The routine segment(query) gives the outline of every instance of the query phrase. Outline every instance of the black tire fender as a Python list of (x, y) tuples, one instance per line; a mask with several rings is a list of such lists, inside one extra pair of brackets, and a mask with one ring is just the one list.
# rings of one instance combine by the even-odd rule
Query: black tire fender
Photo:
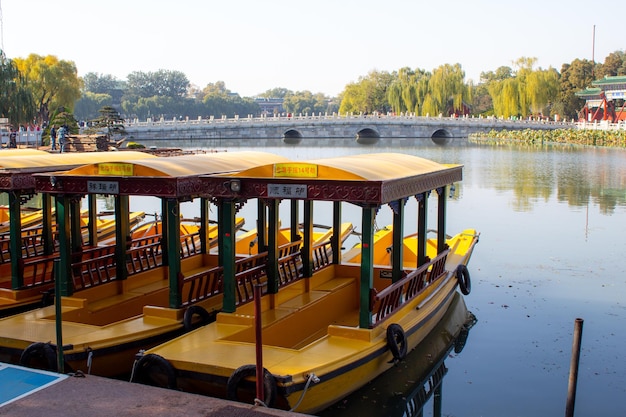
[(49, 343), (35, 342), (28, 346), (21, 354), (19, 363), (23, 366), (33, 368), (35, 367), (33, 361), (39, 361), (45, 363), (44, 371), (45, 370), (56, 372), (58, 371), (56, 352), (56, 347)]
[(465, 265), (462, 264), (457, 267), (456, 271), (456, 275), (461, 293), (465, 295), (469, 295), (471, 291), (471, 282), (470, 275), (468, 269)]
[[(147, 354), (140, 357), (135, 365), (132, 382), (137, 382), (148, 385), (161, 386), (162, 388), (177, 389), (176, 372), (171, 363), (161, 356), (156, 354)], [(166, 377), (166, 384), (159, 384), (151, 375), (154, 370)]]
[(398, 324), (395, 323), (388, 326), (386, 331), (387, 337), (387, 344), (393, 356), (393, 362), (399, 361), (405, 358), (407, 354), (407, 341), (405, 333), (402, 327)]
[[(210, 323), (211, 319), (211, 315), (203, 308), (197, 305), (193, 305), (188, 307), (185, 311), (183, 319), (183, 323), (185, 331), (187, 332)], [(194, 324), (193, 319), (196, 315), (200, 317), (200, 321)]]
[[(227, 399), (235, 401), (239, 401), (237, 391), (241, 381), (247, 377), (256, 377), (256, 365), (243, 365), (235, 370), (228, 379), (227, 386)], [(265, 403), (268, 407), (272, 407), (276, 399), (277, 391), (276, 381), (272, 374), (267, 369), (263, 368), (263, 378)]]

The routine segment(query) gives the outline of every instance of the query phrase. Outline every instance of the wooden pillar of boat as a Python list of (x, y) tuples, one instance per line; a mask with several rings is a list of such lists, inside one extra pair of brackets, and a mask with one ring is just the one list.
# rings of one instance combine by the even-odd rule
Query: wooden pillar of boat
[(444, 251), (447, 246), (446, 241), (446, 218), (447, 186), (437, 188), (438, 198), (438, 210), (437, 229), (438, 233), (437, 240), (437, 252), (438, 254)]
[(116, 261), (116, 280), (123, 280), (127, 278), (128, 272), (126, 266), (126, 255), (128, 247), (130, 243), (129, 206), (129, 197), (125, 195), (116, 195), (114, 198), (115, 224), (116, 236), (115, 257)]
[(341, 247), (342, 243), (341, 238), (342, 209), (341, 202), (335, 201), (333, 204), (333, 217), (332, 221), (333, 233), (331, 237), (331, 241), (332, 261), (333, 264), (341, 264)]
[(392, 230), (393, 234), (392, 238), (393, 240), (392, 247), (393, 249), (391, 254), (392, 268), (392, 282), (397, 282), (402, 278), (403, 264), (403, 258), (404, 216), (404, 209), (406, 200), (403, 199), (392, 202), (390, 205), (393, 212), (393, 226)]
[(88, 239), (87, 244), (90, 246), (96, 246), (98, 242), (98, 238), (97, 205), (96, 194), (88, 194), (88, 226), (87, 224), (88, 232)]
[[(79, 197), (75, 197), (70, 200), (70, 204), (69, 208), (70, 212), (70, 238), (71, 250), (74, 255), (81, 252), (83, 243), (82, 238), (81, 211), (80, 204), (81, 200)], [(74, 261), (72, 258), (72, 262)]]
[(299, 228), (299, 200), (292, 199), (294, 200), (290, 200), (290, 241), (295, 242), (301, 238)]
[(370, 327), (372, 318), (371, 309), (371, 292), (373, 285), (373, 248), (374, 226), (377, 207), (363, 207), (362, 214), (362, 236), (361, 257), (360, 280), (360, 300), (359, 327), (365, 329)]
[(313, 274), (313, 255), (312, 257), (313, 249), (312, 247), (313, 243), (313, 200), (304, 200), (303, 238), (303, 242), (301, 250), (301, 256), (303, 264), (303, 277), (311, 277)]
[(269, 294), (275, 294), (278, 292), (279, 284), (278, 257), (279, 258), (278, 242), (279, 224), (279, 200), (273, 199), (268, 201), (268, 215), (267, 219), (268, 223), (268, 240), (267, 244), (268, 258), (267, 264), (268, 286), (267, 290)]
[(179, 284), (179, 279), (182, 270), (180, 257), (181, 251), (180, 222), (180, 205), (177, 199), (171, 198), (164, 199), (166, 210), (163, 217), (167, 219), (163, 229), (164, 239), (168, 241), (167, 248), (168, 269), (169, 281), (169, 306), (174, 309), (179, 308), (182, 302)]
[(55, 197), (57, 228), (59, 239), (59, 261), (58, 265), (59, 273), (57, 276), (61, 277), (61, 282), (59, 286), (61, 294), (61, 296), (71, 296), (73, 293), (73, 286), (71, 270), (71, 253), (70, 230), (70, 209), (71, 199), (69, 195), (60, 194)]
[(416, 195), (418, 206), (418, 226), (417, 261), (419, 267), (427, 262), (426, 243), (427, 245), (427, 217), (428, 201), (429, 191)]
[(205, 254), (209, 253), (210, 249), (209, 227), (210, 201), (206, 198), (202, 197), (200, 200), (200, 237), (201, 253)]
[[(166, 199), (162, 198), (161, 201), (161, 240), (162, 252), (164, 255), (162, 261), (163, 266), (169, 266), (169, 240), (167, 235), (168, 225), (168, 205)], [(159, 227), (158, 226), (158, 222), (155, 222), (155, 226)]]
[(44, 193), (42, 195), (42, 223), (43, 227), (42, 234), (44, 255), (49, 255), (55, 252), (55, 247), (52, 223), (53, 225), (52, 208), (52, 198), (50, 194)]
[(217, 204), (218, 216), (218, 253), (219, 263), (223, 268), (223, 306), (222, 311), (229, 313), (235, 312), (236, 308), (236, 288), (235, 277), (236, 273), (235, 262), (235, 200), (220, 199)]
[(13, 289), (20, 289), (23, 285), (23, 274), (22, 243), (21, 206), (21, 193), (17, 190), (12, 190), (8, 192), (9, 200), (9, 230), (10, 240), (9, 245), (11, 256), (11, 280)]
[(257, 253), (263, 252), (267, 250), (267, 215), (266, 206), (264, 201), (258, 198), (257, 205)]

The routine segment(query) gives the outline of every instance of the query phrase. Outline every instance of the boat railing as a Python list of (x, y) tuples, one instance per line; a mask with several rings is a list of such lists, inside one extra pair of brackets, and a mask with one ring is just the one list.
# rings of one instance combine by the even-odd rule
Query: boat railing
[(375, 327), (379, 325), (389, 316), (413, 299), (432, 283), (445, 274), (445, 265), (447, 257), (449, 253), (449, 249), (446, 250), (437, 255), (433, 260), (408, 273), (405, 277), (387, 287), (383, 290), (372, 297), (371, 308), (373, 315), (371, 327)]
[(332, 245), (330, 240), (328, 240), (318, 244), (313, 247), (313, 270), (316, 271), (321, 269), (331, 264), (333, 259), (332, 250)]
[[(51, 284), (54, 280), (53, 270), (54, 260), (58, 258), (58, 253), (52, 255), (44, 256), (29, 260), (24, 261), (21, 265), (21, 269), (24, 280), (22, 288), (29, 288)], [(71, 258), (76, 262), (80, 262), (87, 256), (90, 258), (104, 256), (113, 251), (113, 247), (97, 247), (93, 248), (89, 248), (83, 251), (74, 253)]]
[(111, 281), (115, 279), (115, 257), (110, 254), (99, 256), (100, 257), (95, 257), (72, 264), (72, 271), (74, 291), (80, 290), (97, 286)]
[[(236, 306), (253, 301), (254, 285), (265, 285), (267, 280), (267, 266), (268, 252), (261, 253), (240, 259), (235, 262), (235, 286)], [(219, 294), (223, 293), (223, 266), (217, 266), (183, 278), (179, 280), (179, 292), (182, 296), (181, 307), (185, 307)], [(302, 242), (296, 241), (280, 246), (278, 252), (279, 257), (278, 261), (279, 287), (286, 285), (302, 277), (301, 272), (301, 258), (299, 248)]]

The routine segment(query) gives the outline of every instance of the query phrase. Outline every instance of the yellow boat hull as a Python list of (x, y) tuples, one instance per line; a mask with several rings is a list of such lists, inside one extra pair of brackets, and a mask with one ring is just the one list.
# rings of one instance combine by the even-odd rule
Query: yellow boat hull
[[(428, 285), (414, 298), (392, 313), (379, 325), (369, 329), (359, 328), (359, 285), (360, 267), (353, 265), (331, 265), (315, 273), (312, 278), (300, 280), (281, 289), (277, 294), (264, 296), (262, 300), (262, 345), (263, 365), (271, 374), (276, 385), (270, 388), (274, 407), (290, 409), (297, 404), (306, 387), (306, 391), (295, 412), (314, 413), (327, 407), (393, 366), (395, 352), (391, 349), (387, 329), (397, 324), (404, 331), (407, 351), (420, 343), (444, 315), (454, 296), (458, 283), (454, 272), (459, 264), (468, 261), (478, 235), (458, 240), (457, 249), (446, 264), (447, 272)], [(145, 363), (140, 359), (135, 371), (140, 381), (157, 384), (186, 391), (232, 399), (233, 379), (242, 365), (256, 364), (256, 350), (254, 324), (254, 305), (248, 304), (238, 308), (235, 313), (218, 313), (216, 322), (145, 352)], [(254, 384), (242, 376), (237, 382), (237, 400), (251, 402), (254, 398)], [(374, 271), (374, 286), (380, 291), (390, 282), (380, 277), (381, 268)], [(308, 377), (315, 375), (321, 382), (307, 385)]]

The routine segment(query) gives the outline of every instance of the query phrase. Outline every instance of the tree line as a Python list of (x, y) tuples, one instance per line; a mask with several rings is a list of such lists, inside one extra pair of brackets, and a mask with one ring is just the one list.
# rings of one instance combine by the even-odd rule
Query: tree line
[(522, 57), (508, 66), (481, 73), (479, 82), (466, 81), (461, 64), (444, 64), (432, 70), (404, 68), (394, 71), (373, 71), (348, 84), (337, 98), (307, 91), (293, 91), (279, 87), (261, 93), (255, 98), (242, 96), (229, 90), (221, 80), (202, 88), (192, 85), (184, 73), (176, 70), (160, 70), (153, 72), (134, 71), (123, 81), (109, 74), (89, 73), (79, 78), (75, 63), (54, 57), (32, 54), (25, 58), (8, 59), (0, 49), (0, 117), (7, 117), (15, 124), (37, 124), (46, 126), (59, 114), (86, 121), (97, 119), (102, 108), (115, 108), (124, 118), (158, 119), (260, 115), (261, 110), (257, 98), (282, 98), (282, 111), (293, 114), (344, 113), (407, 113), (423, 116), (474, 115), (523, 118), (534, 116), (577, 119), (584, 102), (574, 94), (589, 87), (592, 81), (608, 76), (626, 75), (626, 56), (624, 51), (613, 52), (601, 63), (578, 59), (562, 65), (561, 70), (536, 68), (536, 58)]

